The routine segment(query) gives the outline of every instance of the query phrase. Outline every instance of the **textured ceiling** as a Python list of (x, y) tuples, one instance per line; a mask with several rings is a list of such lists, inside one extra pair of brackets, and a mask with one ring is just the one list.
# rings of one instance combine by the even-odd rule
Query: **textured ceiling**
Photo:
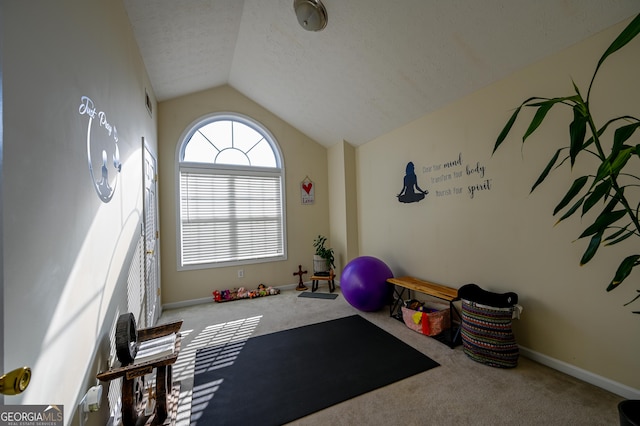
[(307, 32), (300, 27), (293, 10), (293, 0), (123, 0), (155, 92), (159, 101), (218, 86), (228, 84), (327, 147), (344, 140), (354, 145), (360, 145), (502, 78), (517, 70), (615, 24), (640, 12), (638, 0), (355, 0), (323, 0), (328, 13), (328, 26), (321, 32)]

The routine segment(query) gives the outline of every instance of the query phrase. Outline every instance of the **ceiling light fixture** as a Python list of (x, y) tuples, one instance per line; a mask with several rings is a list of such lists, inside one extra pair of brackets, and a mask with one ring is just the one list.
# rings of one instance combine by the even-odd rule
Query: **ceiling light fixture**
[(299, 23), (305, 30), (312, 31), (320, 31), (326, 27), (328, 19), (327, 12), (325, 7), (320, 0), (294, 0), (294, 9)]

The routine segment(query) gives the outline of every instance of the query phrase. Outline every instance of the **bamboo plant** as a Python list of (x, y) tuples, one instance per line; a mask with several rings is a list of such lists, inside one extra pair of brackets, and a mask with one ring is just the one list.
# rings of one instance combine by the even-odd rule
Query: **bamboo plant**
[[(525, 100), (514, 112), (497, 138), (493, 153), (500, 147), (507, 137), (523, 108), (533, 108), (536, 112), (522, 138), (522, 144), (538, 129), (551, 109), (556, 106), (572, 108), (573, 118), (569, 125), (569, 145), (557, 149), (531, 189), (531, 193), (544, 181), (552, 170), (569, 164), (572, 169), (579, 156), (588, 155), (597, 157), (599, 165), (593, 173), (576, 178), (553, 211), (554, 216), (561, 214), (557, 224), (578, 212), (583, 216), (593, 208), (601, 210), (592, 224), (586, 227), (578, 239), (589, 238), (589, 242), (580, 262), (581, 266), (589, 262), (601, 246), (610, 246), (632, 238), (640, 237), (639, 213), (640, 209), (640, 145), (638, 135), (633, 133), (640, 127), (640, 119), (626, 115), (610, 119), (598, 127), (590, 108), (590, 94), (598, 71), (608, 57), (622, 48), (640, 33), (640, 16), (638, 14), (606, 50), (598, 62), (584, 98), (574, 81), (573, 86), (575, 93), (569, 96), (552, 98), (534, 97)], [(625, 256), (605, 290), (611, 291), (622, 283), (640, 263), (640, 253)], [(627, 305), (640, 298), (640, 289), (637, 294)]]

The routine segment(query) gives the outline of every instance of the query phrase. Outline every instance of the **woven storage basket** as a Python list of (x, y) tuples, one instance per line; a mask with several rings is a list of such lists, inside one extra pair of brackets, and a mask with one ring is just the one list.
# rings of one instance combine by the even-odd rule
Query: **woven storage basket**
[(462, 322), (461, 333), (464, 353), (475, 361), (495, 367), (506, 368), (512, 368), (517, 366), (519, 351), (512, 329), (512, 318), (514, 307), (498, 308), (480, 304), (462, 299)]
[[(423, 305), (426, 311), (416, 311), (405, 307), (401, 307), (403, 320), (406, 326), (415, 331), (428, 336), (434, 336), (439, 334), (451, 326), (450, 319), (450, 310), (448, 304), (433, 302), (427, 302)], [(415, 322), (414, 317), (416, 313), (421, 314), (417, 323)]]

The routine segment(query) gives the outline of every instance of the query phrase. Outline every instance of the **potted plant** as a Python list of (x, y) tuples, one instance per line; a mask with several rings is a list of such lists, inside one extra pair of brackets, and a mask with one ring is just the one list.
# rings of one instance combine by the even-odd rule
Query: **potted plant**
[(334, 252), (332, 248), (326, 248), (325, 245), (327, 238), (319, 234), (314, 240), (313, 245), (315, 249), (314, 260), (313, 267), (314, 265), (314, 274), (319, 275), (329, 275), (331, 268), (335, 268), (334, 260), (335, 262)]
[[(569, 144), (557, 150), (531, 189), (531, 193), (542, 183), (553, 169), (568, 165), (572, 168), (579, 156), (586, 155), (598, 162), (592, 173), (577, 178), (554, 210), (554, 215), (564, 212), (557, 222), (563, 221), (578, 211), (582, 217), (593, 208), (601, 210), (594, 221), (578, 238), (588, 238), (589, 242), (579, 264), (583, 265), (591, 260), (601, 246), (611, 246), (627, 239), (640, 237), (640, 217), (636, 199), (639, 194), (638, 158), (640, 158), (640, 143), (632, 138), (635, 131), (640, 128), (640, 119), (627, 115), (610, 119), (598, 128), (591, 112), (590, 99), (591, 89), (598, 71), (607, 57), (623, 47), (640, 33), (640, 14), (621, 33), (600, 58), (592, 77), (585, 98), (574, 82), (575, 94), (551, 98), (533, 97), (526, 100), (516, 109), (500, 134), (494, 147), (494, 153), (506, 138), (523, 107), (537, 110), (522, 139), (522, 143), (537, 130), (551, 109), (556, 106), (568, 107), (572, 110), (573, 119), (569, 127)], [(617, 287), (629, 276), (633, 268), (640, 265), (640, 253), (634, 253), (623, 259), (606, 289), (610, 291)], [(639, 299), (639, 294), (630, 303)], [(610, 142), (606, 143), (605, 133)]]
[[(610, 119), (599, 127), (591, 113), (590, 100), (591, 89), (598, 71), (606, 58), (626, 45), (640, 33), (640, 15), (637, 15), (613, 42), (600, 58), (593, 74), (585, 98), (574, 82), (574, 94), (567, 96), (548, 98), (535, 97), (527, 99), (516, 109), (500, 134), (494, 147), (494, 153), (506, 138), (523, 107), (534, 108), (536, 112), (522, 139), (522, 144), (538, 128), (553, 107), (560, 106), (571, 108), (573, 117), (569, 127), (569, 144), (557, 150), (533, 186), (531, 192), (541, 183), (553, 169), (566, 165), (573, 167), (579, 155), (586, 154), (597, 160), (597, 167), (589, 174), (577, 178), (554, 210), (554, 215), (564, 211), (558, 223), (579, 211), (582, 216), (593, 208), (601, 209), (595, 220), (578, 238), (588, 238), (589, 242), (580, 262), (581, 266), (590, 261), (601, 246), (610, 246), (626, 240), (640, 237), (640, 210), (637, 202), (640, 180), (638, 173), (638, 160), (640, 156), (640, 143), (632, 138), (636, 130), (640, 129), (640, 118), (626, 115)], [(640, 253), (636, 252), (623, 259), (605, 290), (611, 291), (622, 283), (640, 263)], [(618, 405), (621, 426), (640, 424), (640, 400), (625, 400)], [(624, 306), (640, 298), (639, 294)]]

